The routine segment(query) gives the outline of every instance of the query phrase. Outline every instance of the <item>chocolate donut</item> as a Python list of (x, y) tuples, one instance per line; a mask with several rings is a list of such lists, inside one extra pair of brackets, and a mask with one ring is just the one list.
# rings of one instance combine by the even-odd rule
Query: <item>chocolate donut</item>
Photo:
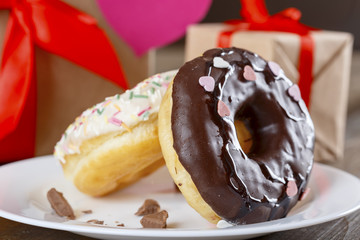
[[(261, 222), (285, 217), (305, 191), (308, 179), (313, 163), (314, 127), (306, 106), (301, 98), (298, 86), (290, 81), (276, 63), (267, 61), (252, 52), (237, 48), (210, 49), (200, 57), (186, 63), (181, 67), (163, 100), (159, 115), (159, 133), (161, 146), (169, 171), (190, 205), (211, 222), (217, 222), (220, 218), (234, 224), (244, 224)], [(197, 193), (185, 193), (193, 183), (201, 198), (194, 200), (191, 196)], [(206, 213), (205, 208), (214, 212), (211, 214)], [(188, 174), (190, 180), (183, 177)], [(183, 167), (185, 173), (180, 172)], [(188, 180), (192, 183), (183, 183)]]

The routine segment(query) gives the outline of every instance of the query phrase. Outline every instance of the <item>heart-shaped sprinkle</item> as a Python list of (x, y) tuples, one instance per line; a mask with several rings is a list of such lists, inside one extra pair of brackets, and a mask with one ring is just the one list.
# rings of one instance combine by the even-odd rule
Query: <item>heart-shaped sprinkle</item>
[(219, 100), (217, 105), (217, 109), (218, 113), (221, 117), (230, 116), (230, 109), (228, 107), (223, 101)]
[(299, 102), (300, 98), (301, 100), (301, 95), (300, 90), (297, 84), (293, 84), (292, 86), (288, 88), (288, 93), (292, 98), (294, 101)]
[(219, 57), (214, 57), (213, 62), (213, 66), (219, 68), (226, 68), (230, 67), (230, 66), (229, 62), (225, 61), (223, 58)]
[(210, 92), (212, 92), (214, 90), (215, 82), (214, 78), (210, 76), (203, 76), (199, 78), (199, 84), (204, 87), (205, 91)]
[(306, 188), (302, 194), (301, 195), (299, 200), (301, 201), (305, 199), (306, 199), (306, 198), (309, 194), (311, 189), (310, 188)]
[(269, 61), (268, 64), (270, 69), (275, 76), (278, 76), (280, 73), (281, 67), (276, 63), (272, 61)]
[(298, 191), (298, 189), (295, 181), (291, 180), (289, 181), (288, 181), (286, 190), (286, 194), (290, 197), (292, 197), (296, 195)]
[(248, 65), (247, 64), (244, 68), (243, 76), (246, 80), (250, 81), (254, 81), (256, 80), (256, 76), (254, 71), (252, 67)]

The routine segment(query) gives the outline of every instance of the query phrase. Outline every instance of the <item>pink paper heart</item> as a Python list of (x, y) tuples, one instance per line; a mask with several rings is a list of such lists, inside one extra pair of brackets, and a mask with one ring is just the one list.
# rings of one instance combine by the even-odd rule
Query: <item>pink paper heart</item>
[(228, 107), (223, 101), (219, 100), (217, 105), (217, 109), (218, 113), (221, 117), (230, 116), (230, 112), (231, 113), (229, 108)]
[(301, 97), (300, 89), (299, 88), (297, 84), (293, 84), (292, 86), (288, 88), (288, 93), (292, 98), (293, 100), (297, 102), (300, 101)]
[(247, 64), (244, 68), (243, 76), (246, 80), (250, 81), (254, 81), (256, 80), (256, 76), (254, 71), (252, 67), (248, 65)]
[(208, 92), (212, 92), (214, 90), (215, 82), (214, 78), (210, 76), (203, 76), (199, 78), (199, 84), (204, 87), (204, 89)]
[(292, 197), (296, 195), (298, 191), (298, 188), (295, 181), (292, 180), (287, 183), (286, 194), (290, 197)]
[(275, 76), (278, 76), (280, 73), (281, 68), (276, 62), (270, 61), (268, 63), (270, 69)]
[(143, 54), (152, 48), (166, 45), (178, 39), (184, 35), (187, 27), (190, 24), (198, 22), (205, 16), (211, 4), (211, 0), (148, 0), (97, 0), (99, 7), (108, 23), (115, 31), (134, 51), (139, 56)]

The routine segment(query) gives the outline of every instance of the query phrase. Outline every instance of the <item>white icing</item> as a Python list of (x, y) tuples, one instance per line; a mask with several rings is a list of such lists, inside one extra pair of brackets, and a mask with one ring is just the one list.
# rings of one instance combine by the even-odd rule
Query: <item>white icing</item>
[(228, 222), (224, 220), (219, 220), (217, 224), (217, 228), (227, 228), (235, 226), (235, 225)]
[(55, 147), (54, 152), (54, 156), (61, 161), (65, 162), (65, 155), (80, 153), (80, 147), (83, 141), (106, 133), (115, 132), (131, 131), (131, 128), (136, 125), (141, 121), (146, 121), (151, 114), (158, 112), (162, 98), (169, 84), (178, 71), (176, 70), (155, 75), (141, 82), (132, 89), (128, 90), (122, 94), (118, 94), (114, 96), (106, 98), (103, 102), (97, 104), (86, 110), (68, 127)]

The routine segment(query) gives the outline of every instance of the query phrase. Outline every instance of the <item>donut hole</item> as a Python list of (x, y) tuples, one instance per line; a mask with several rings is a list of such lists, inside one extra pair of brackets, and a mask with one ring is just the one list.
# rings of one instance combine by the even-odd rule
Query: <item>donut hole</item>
[(248, 154), (250, 151), (253, 144), (253, 140), (252, 136), (244, 121), (240, 120), (234, 120), (234, 124), (236, 129), (237, 138), (239, 142), (241, 147), (245, 154)]
[(241, 147), (246, 155), (253, 160), (266, 159), (271, 159), (274, 153), (275, 154), (283, 148), (283, 141), (288, 136), (287, 131), (287, 127), (283, 116), (284, 114), (282, 109), (276, 101), (275, 102), (272, 95), (267, 95), (259, 91), (254, 94), (246, 100), (236, 113), (234, 119), (234, 125), (236, 129), (237, 139), (239, 142)]

